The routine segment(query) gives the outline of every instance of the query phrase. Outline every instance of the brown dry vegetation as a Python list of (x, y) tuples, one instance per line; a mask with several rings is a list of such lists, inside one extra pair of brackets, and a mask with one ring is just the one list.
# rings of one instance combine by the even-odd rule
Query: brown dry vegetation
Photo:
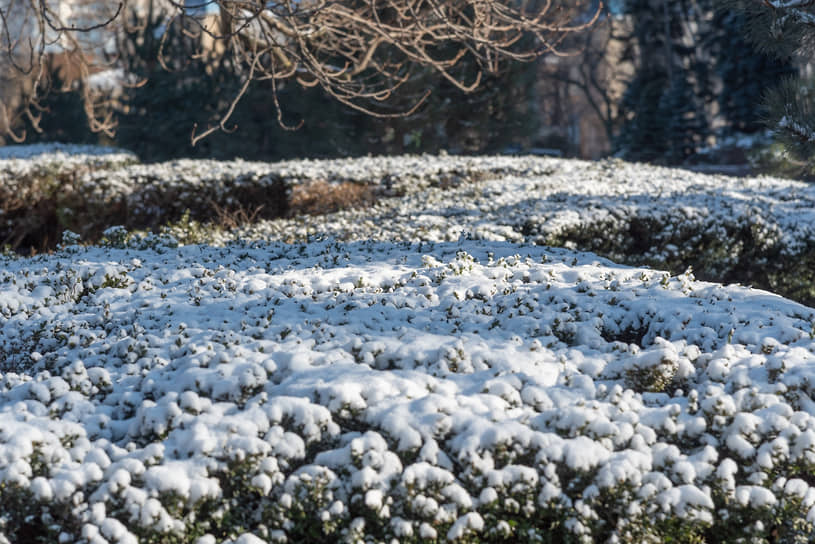
[(292, 188), (289, 204), (289, 214), (294, 215), (302, 214), (315, 215), (334, 212), (343, 209), (365, 207), (374, 204), (376, 200), (376, 194), (370, 186), (365, 184), (349, 182), (330, 183), (320, 180), (299, 184)]

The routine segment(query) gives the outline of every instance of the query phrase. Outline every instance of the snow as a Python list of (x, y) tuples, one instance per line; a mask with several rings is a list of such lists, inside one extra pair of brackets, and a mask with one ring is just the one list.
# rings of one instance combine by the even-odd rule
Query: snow
[(121, 155), (135, 161), (135, 154), (117, 148), (88, 145), (53, 143), (40, 143), (38, 144), (0, 146), (0, 159), (6, 161), (12, 159), (38, 159), (43, 161), (47, 160), (54, 163), (69, 160), (79, 162), (89, 157)]
[[(815, 132), (810, 128), (784, 115), (778, 122), (776, 126), (780, 129), (787, 129), (806, 142), (811, 142), (815, 141)], [(811, 22), (815, 22), (814, 18)]]
[(449, 530), (447, 534), (447, 540), (452, 541), (458, 540), (465, 536), (469, 531), (478, 532), (482, 530), (484, 525), (484, 521), (478, 513), (470, 512), (458, 519)]
[[(540, 157), (455, 157), (415, 156), (267, 163), (236, 161), (227, 162), (182, 160), (150, 165), (132, 164), (136, 159), (125, 152), (103, 148), (52, 146), (9, 146), (0, 151), (0, 185), (20, 185), (30, 169), (56, 168), (77, 172), (74, 189), (93, 206), (123, 206), (135, 216), (149, 218), (158, 205), (199, 209), (211, 198), (224, 206), (235, 200), (243, 187), (266, 191), (280, 180), (291, 186), (308, 181), (349, 182), (372, 185), (380, 195), (401, 194), (402, 198), (381, 200), (373, 209), (340, 211), (327, 217), (294, 217), (287, 220), (261, 221), (245, 228), (213, 233), (215, 243), (248, 238), (304, 241), (315, 234), (345, 241), (362, 240), (455, 241), (464, 233), (476, 238), (522, 242), (553, 242), (580, 226), (603, 225), (609, 234), (622, 236), (620, 226), (635, 217), (646, 217), (656, 222), (661, 230), (650, 234), (665, 242), (659, 250), (664, 258), (687, 250), (676, 245), (684, 230), (720, 231), (724, 237), (738, 227), (752, 228), (759, 244), (778, 245), (789, 255), (801, 250), (815, 231), (815, 189), (809, 184), (774, 178), (732, 178), (610, 161), (596, 163)], [(108, 163), (90, 163), (103, 152), (109, 155)], [(182, 198), (181, 202), (161, 202), (161, 194)], [(619, 249), (630, 241), (613, 239)], [(96, 166), (88, 171), (78, 166), (89, 163)]]
[[(424, 216), (413, 193), (370, 210), (336, 213), (323, 227), (326, 237), (303, 242), (219, 239), (222, 245), (183, 245), (160, 235), (147, 245), (67, 246), (50, 255), (0, 257), (0, 483), (29, 491), (38, 504), (66, 505), (68, 520), (58, 531), (90, 541), (133, 542), (144, 532), (180, 536), (196, 525), (199, 542), (296, 541), (303, 518), (329, 535), (456, 539), (516, 532), (514, 520), (556, 515), (576, 538), (591, 538), (601, 519), (616, 539), (626, 540), (626, 525), (675, 518), (699, 528), (723, 521), (721, 495), (750, 512), (784, 512), (794, 500), (813, 508), (815, 492), (796, 467), (815, 467), (815, 310), (764, 291), (697, 281), (690, 272), (677, 275), (619, 265), (590, 253), (533, 245), (495, 224), (515, 225), (519, 199), (556, 180), (541, 175), (546, 164), (572, 180), (573, 193), (562, 193), (561, 208), (601, 189), (586, 164), (535, 158), (535, 170), (502, 178), (507, 191), (477, 188), (478, 202), (454, 197), (474, 188), (447, 189), (447, 211), (436, 188), (424, 188)], [(768, 213), (792, 213), (780, 196), (782, 181), (765, 179), (730, 187), (732, 203), (748, 195), (776, 200)], [(634, 182), (603, 187), (632, 197), (642, 181), (658, 188), (678, 183), (672, 171), (625, 165)], [(251, 509), (239, 533), (224, 532), (195, 518), (195, 508), (215, 504), (223, 520), (231, 507)], [(317, 218), (293, 218), (258, 225), (253, 234), (293, 232)], [(719, 213), (725, 179), (693, 177), (707, 184), (708, 215)], [(333, 169), (388, 168), (389, 161), (331, 162)], [(541, 228), (555, 228), (565, 216), (551, 204)], [(785, 241), (799, 235), (791, 217), (779, 228)], [(0, 516), (0, 538), (12, 539), (9, 519)], [(435, 232), (422, 217), (448, 217)], [(353, 219), (369, 213), (373, 228)], [(551, 200), (527, 203), (542, 212)], [(420, 167), (420, 158), (394, 167)]]

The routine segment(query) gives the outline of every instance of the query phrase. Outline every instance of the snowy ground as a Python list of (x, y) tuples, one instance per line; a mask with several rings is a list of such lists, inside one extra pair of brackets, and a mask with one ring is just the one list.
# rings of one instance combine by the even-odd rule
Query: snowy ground
[[(67, 246), (55, 254), (30, 258), (0, 257), (0, 530), (0, 542), (212, 542), (458, 541), (709, 541), (812, 541), (815, 531), (815, 310), (764, 291), (697, 281), (692, 277), (618, 265), (588, 253), (532, 245), (529, 238), (556, 229), (590, 202), (621, 202), (645, 207), (670, 202), (652, 196), (691, 181), (706, 198), (677, 205), (689, 217), (718, 215), (723, 201), (737, 211), (759, 208), (780, 242), (792, 247), (809, 225), (809, 211), (795, 207), (813, 197), (810, 187), (781, 180), (747, 180), (741, 186), (722, 178), (615, 164), (544, 160), (549, 169), (443, 189), (426, 186), (369, 210), (265, 222), (241, 232), (280, 240), (180, 246), (169, 236), (128, 237), (119, 229), (108, 231), (107, 247)], [(337, 239), (298, 242), (319, 232)], [(518, 226), (521, 215), (541, 228)]]

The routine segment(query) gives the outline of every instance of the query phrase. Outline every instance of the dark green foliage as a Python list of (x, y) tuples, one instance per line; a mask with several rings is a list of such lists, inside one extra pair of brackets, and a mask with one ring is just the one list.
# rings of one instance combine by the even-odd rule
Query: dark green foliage
[(227, 159), (238, 157), (250, 160), (275, 160), (302, 157), (337, 157), (376, 154), (431, 152), (448, 149), (454, 152), (499, 151), (510, 144), (518, 142), (529, 145), (536, 122), (529, 109), (533, 102), (534, 64), (519, 65), (498, 76), (487, 77), (477, 91), (468, 95), (430, 73), (413, 83), (416, 90), (395, 106), (394, 111), (408, 109), (410, 102), (430, 87), (434, 92), (414, 116), (385, 119), (374, 118), (349, 109), (328, 96), (319, 88), (305, 89), (294, 83), (288, 83), (277, 91), (283, 124), (300, 127), (295, 131), (281, 127), (274, 101), (275, 90), (269, 81), (254, 82), (238, 104), (227, 125), (231, 132), (217, 132), (193, 147), (190, 142), (191, 127), (196, 120), (204, 129), (207, 122), (215, 123), (238, 91), (239, 82), (226, 62), (211, 74), (207, 74), (203, 61), (193, 60), (183, 68), (182, 77), (155, 65), (152, 70), (138, 75), (147, 79), (146, 85), (128, 93), (128, 113), (122, 116), (117, 144), (134, 151), (146, 161), (159, 161), (182, 156)]
[(737, 10), (721, 9), (715, 12), (709, 45), (713, 53), (715, 61), (715, 70), (722, 83), (722, 90), (716, 95), (720, 111), (729, 132), (753, 133), (764, 128), (759, 105), (768, 89), (782, 78), (791, 76), (794, 72), (791, 62), (787, 59), (777, 58), (758, 49), (748, 37), (750, 24), (745, 13)]
[[(732, 220), (723, 225), (709, 218), (696, 223), (683, 222), (679, 210), (677, 216), (654, 217), (637, 213), (627, 216), (624, 222), (602, 221), (562, 230), (558, 235), (535, 238), (536, 226), (533, 222), (524, 226), (527, 235), (540, 244), (555, 246), (572, 244), (581, 250), (594, 252), (617, 262), (637, 266), (646, 266), (678, 273), (691, 268), (698, 279), (723, 283), (738, 283), (768, 290), (807, 305), (815, 305), (815, 281), (811, 272), (815, 266), (815, 240), (790, 255), (782, 244), (767, 239), (761, 228), (760, 221), (734, 214)], [(640, 333), (633, 331), (624, 335), (623, 341), (636, 343)]]
[(666, 89), (660, 100), (659, 109), (666, 121), (665, 130), (667, 141), (667, 150), (666, 159), (671, 163), (680, 163), (695, 152), (702, 145), (709, 132), (709, 126), (705, 113), (704, 104), (696, 92), (690, 81), (690, 75), (681, 70), (673, 79), (671, 86)]
[[(250, 87), (227, 124), (230, 132), (217, 132), (193, 146), (190, 137), (194, 124), (198, 123), (198, 133), (211, 124), (218, 124), (218, 114), (224, 111), (239, 91), (237, 82), (226, 67), (214, 75), (182, 80), (159, 68), (146, 75), (148, 83), (128, 94), (128, 103), (132, 109), (120, 118), (121, 127), (116, 139), (119, 145), (134, 151), (146, 161), (161, 161), (179, 157), (229, 159), (238, 157), (250, 160), (272, 160), (297, 157), (332, 157), (365, 154), (367, 140), (359, 134), (358, 125), (362, 124), (362, 114), (346, 110), (329, 99), (318, 89), (302, 89), (291, 84), (279, 91), (279, 99), (288, 125), (303, 124), (298, 130), (289, 131), (280, 126), (273, 100), (273, 91), (269, 82), (260, 82)], [(204, 64), (193, 60), (198, 72), (204, 73)]]
[(815, 147), (815, 102), (812, 95), (815, 91), (815, 82), (810, 79), (788, 78), (767, 94), (766, 106), (767, 121), (774, 130), (777, 139), (794, 157), (811, 163)]
[(665, 131), (665, 125), (660, 106), (660, 101), (663, 93), (666, 76), (664, 73), (639, 73), (629, 86), (623, 98), (622, 106), (626, 111), (630, 112), (626, 121), (623, 125), (615, 142), (615, 146), (623, 157), (629, 160), (640, 161), (654, 161), (665, 155), (668, 149)]
[[(302, 157), (335, 157), (447, 150), (468, 153), (501, 151), (514, 144), (530, 147), (538, 127), (534, 86), (537, 72), (536, 63), (515, 63), (498, 74), (483, 76), (479, 88), (467, 95), (429, 69), (405, 85), (387, 107), (394, 113), (408, 111), (427, 90), (432, 91), (425, 103), (411, 117), (374, 118), (346, 107), (318, 88), (304, 88), (293, 81), (274, 84), (268, 80), (252, 82), (225, 125), (226, 131), (218, 131), (193, 146), (190, 137), (195, 124), (197, 133), (218, 124), (244, 83), (234, 59), (211, 52), (202, 54), (200, 43), (183, 30), (183, 20), (177, 20), (169, 29), (163, 44), (160, 37), (166, 15), (157, 8), (147, 16), (145, 24), (131, 25), (118, 46), (124, 52), (125, 71), (140, 84), (124, 88), (117, 104), (119, 124), (114, 144), (135, 151), (143, 160), (152, 162), (181, 157), (226, 159), (273, 160)], [(99, 140), (88, 128), (80, 97), (75, 93), (52, 93), (48, 107), (52, 114), (45, 117), (41, 139), (83, 143)], [(472, 59), (464, 59), (458, 68), (469, 82), (475, 79), (479, 70)], [(157, 62), (160, 51), (164, 62)]]
[(711, 76), (707, 63), (701, 61), (702, 55), (695, 35), (688, 36), (689, 22), (696, 22), (700, 11), (696, 2), (674, 2), (667, 4), (650, 0), (631, 0), (626, 3), (626, 8), (633, 21), (633, 28), (629, 39), (635, 43), (638, 51), (638, 70), (625, 92), (622, 105), (626, 120), (615, 143), (619, 155), (631, 160), (680, 163), (702, 146), (709, 132), (706, 103), (710, 94)]
[(318, 89), (305, 89), (295, 84), (280, 85), (276, 89), (286, 125), (298, 125), (302, 119), (302, 129), (293, 131), (281, 127), (275, 102), (275, 89), (269, 80), (251, 84), (226, 125), (227, 132), (217, 132), (192, 147), (190, 137), (194, 124), (198, 124), (197, 133), (218, 122), (238, 94), (243, 83), (230, 57), (199, 56), (198, 45), (178, 28), (172, 27), (163, 46), (164, 66), (155, 61), (159, 53), (160, 43), (154, 36), (162, 18), (157, 14), (146, 27), (136, 29), (127, 38), (129, 45), (128, 70), (145, 84), (126, 91), (116, 144), (134, 151), (145, 160), (157, 161), (180, 157), (228, 159), (237, 157), (269, 160), (302, 156), (325, 157), (364, 154), (367, 141), (356, 131), (364, 115), (350, 111), (333, 101)]
[(761, 51), (780, 59), (786, 59), (797, 53), (807, 57), (815, 51), (815, 39), (813, 39), (812, 22), (807, 23), (807, 18), (815, 15), (815, 8), (812, 4), (787, 7), (781, 5), (789, 2), (776, 2), (779, 6), (773, 6), (768, 2), (749, 0), (718, 0), (717, 4), (720, 10), (740, 13), (744, 23), (744, 36)]
[(691, 0), (667, 3), (655, 0), (629, 0), (624, 6), (634, 25), (628, 38), (637, 47), (637, 72), (627, 87), (621, 106), (626, 119), (615, 141), (616, 150), (624, 158), (676, 164), (683, 162), (707, 144), (715, 119), (719, 136), (741, 133), (754, 133), (762, 128), (760, 103), (764, 94), (781, 78), (793, 72), (789, 58), (779, 59), (767, 54), (765, 46), (757, 46), (747, 37), (767, 28), (767, 20), (732, 8), (744, 2), (724, 2), (705, 0)]
[[(433, 92), (415, 115), (409, 117), (375, 118), (350, 109), (336, 101), (319, 88), (304, 88), (291, 81), (274, 86), (271, 81), (255, 81), (249, 87), (226, 124), (227, 131), (218, 131), (192, 147), (190, 136), (194, 123), (198, 124), (197, 133), (216, 124), (238, 94), (243, 81), (232, 60), (226, 57), (196, 55), (199, 46), (178, 28), (171, 28), (162, 49), (166, 65), (155, 62), (161, 45), (155, 36), (163, 16), (157, 13), (145, 27), (136, 27), (127, 37), (128, 71), (145, 84), (125, 91), (116, 144), (136, 152), (145, 161), (160, 161), (178, 157), (230, 159), (238, 157), (250, 160), (276, 160), (301, 157), (335, 157), (414, 152), (437, 152), (441, 149), (463, 152), (499, 151), (511, 143), (530, 144), (536, 116), (531, 114), (536, 67), (535, 63), (515, 65), (502, 74), (485, 77), (476, 91), (467, 95), (429, 70), (403, 88), (403, 93), (390, 106), (394, 113), (408, 110), (429, 89)], [(475, 78), (477, 71), (475, 65), (461, 66)]]
[[(748, 2), (744, 0), (723, 0), (723, 7), (738, 10), (745, 22), (746, 37), (760, 49), (774, 55), (781, 63), (788, 62), (791, 56), (798, 56), (803, 59), (810, 58), (815, 51), (815, 5), (808, 3), (801, 5), (792, 3)], [(799, 173), (806, 175), (811, 173), (815, 154), (815, 103), (813, 81), (789, 76), (765, 96), (765, 122), (794, 161), (800, 161)]]
[[(366, 119), (366, 133), (380, 137), (370, 139), (373, 153), (381, 154), (426, 152), (435, 153), (442, 149), (457, 153), (485, 153), (500, 152), (513, 145), (528, 147), (533, 144), (533, 137), (539, 126), (538, 117), (535, 113), (535, 85), (538, 67), (536, 63), (517, 63), (496, 74), (482, 76), (481, 84), (474, 92), (465, 94), (446, 80), (441, 80), (429, 70), (414, 83), (414, 97), (428, 89), (433, 90), (425, 103), (414, 116), (389, 119)], [(473, 65), (470, 71), (475, 78), (475, 70)]]
[(3, 482), (0, 486), (0, 497), (2, 501), (4, 513), (1, 520), (3, 532), (14, 541), (21, 542), (41, 543), (52, 541), (57, 535), (47, 527), (45, 520), (41, 517), (37, 502), (30, 491), (14, 484)]

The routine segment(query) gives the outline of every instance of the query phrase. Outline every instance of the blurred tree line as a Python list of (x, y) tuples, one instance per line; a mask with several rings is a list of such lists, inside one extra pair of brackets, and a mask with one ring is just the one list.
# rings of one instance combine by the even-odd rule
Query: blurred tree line
[[(125, 53), (132, 84), (120, 89), (116, 97), (119, 125), (113, 144), (133, 150), (146, 161), (185, 157), (234, 158), (273, 160), (300, 157), (327, 157), (416, 152), (491, 153), (552, 148), (569, 156), (613, 153), (626, 159), (671, 164), (685, 163), (703, 148), (728, 136), (763, 132), (760, 103), (767, 92), (779, 79), (796, 72), (790, 56), (778, 58), (748, 39), (751, 15), (742, 9), (717, 9), (721, 0), (623, 0), (604, 7), (604, 14), (589, 34), (569, 36), (567, 47), (576, 53), (565, 57), (545, 57), (534, 63), (515, 63), (497, 75), (487, 76), (473, 93), (465, 94), (431, 73), (410, 83), (393, 107), (400, 112), (431, 88), (430, 99), (411, 117), (376, 118), (348, 109), (317, 89), (255, 81), (230, 118), (234, 133), (216, 133), (194, 146), (189, 143), (193, 123), (215, 122), (241, 86), (228, 55), (208, 54), (183, 31), (170, 32), (161, 44), (161, 16), (142, 24), (132, 25), (119, 47)], [(82, 120), (82, 107), (76, 95), (53, 91), (42, 105), (53, 113), (43, 118), (40, 135), (29, 131), (30, 139), (93, 142), (99, 139)], [(579, 140), (589, 137), (588, 132), (597, 132), (593, 153), (580, 146)], [(155, 60), (160, 46), (168, 63), (163, 66)], [(54, 89), (61, 87), (59, 71), (53, 72)], [(580, 124), (587, 116), (593, 122)]]
[(637, 67), (634, 77), (628, 82), (621, 104), (621, 122), (614, 146), (623, 158), (679, 164), (710, 143), (713, 135), (719, 140), (735, 134), (753, 134), (764, 130), (761, 104), (764, 96), (779, 80), (795, 72), (791, 58), (777, 58), (748, 39), (748, 29), (753, 22), (749, 14), (714, 0), (625, 0), (624, 9), (631, 22), (630, 33), (622, 39), (631, 44)]

